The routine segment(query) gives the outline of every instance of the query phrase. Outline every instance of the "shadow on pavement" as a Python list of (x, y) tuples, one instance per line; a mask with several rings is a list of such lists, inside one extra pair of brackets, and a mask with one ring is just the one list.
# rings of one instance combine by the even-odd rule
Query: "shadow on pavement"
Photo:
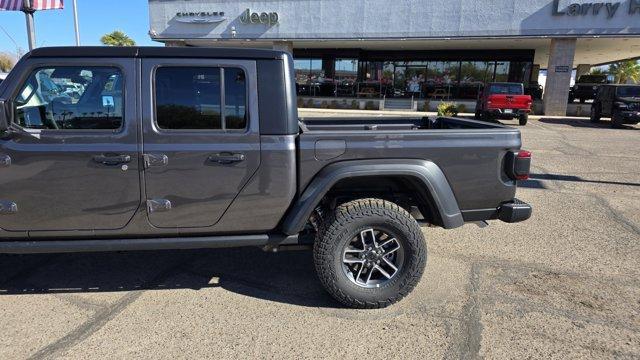
[[(573, 127), (594, 128), (602, 128), (613, 129), (609, 120), (602, 120), (596, 123), (591, 122), (588, 118), (583, 119), (561, 118), (540, 118), (539, 121), (543, 123), (553, 124), (568, 125)], [(636, 128), (632, 126), (626, 125), (622, 125), (619, 129), (636, 130), (640, 130), (640, 128)]]
[(27, 255), (0, 255), (0, 296), (72, 293), (92, 293), (137, 291), (141, 290), (154, 291), (177, 289), (199, 290), (218, 287), (242, 295), (273, 301), (304, 306), (337, 308), (341, 306), (328, 295), (316, 279), (311, 251), (295, 251), (275, 253), (266, 253), (256, 247), (231, 249), (105, 253), (49, 254)]
[(571, 175), (545, 174), (530, 174), (529, 180), (521, 182), (524, 184), (518, 184), (521, 186), (527, 187), (526, 184), (529, 181), (549, 180), (560, 181), (579, 182), (601, 184), (607, 184), (629, 186), (640, 186), (640, 183), (626, 182), (609, 181), (603, 180), (592, 180), (584, 179), (580, 177)]

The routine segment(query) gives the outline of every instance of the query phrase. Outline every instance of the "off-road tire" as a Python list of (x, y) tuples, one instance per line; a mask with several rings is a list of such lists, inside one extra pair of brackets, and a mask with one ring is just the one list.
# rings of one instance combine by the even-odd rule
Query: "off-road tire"
[(521, 126), (525, 126), (527, 124), (529, 115), (527, 113), (523, 113), (518, 116), (519, 125)]
[[(328, 212), (321, 225), (313, 248), (315, 268), (320, 281), (330, 295), (346, 306), (356, 308), (383, 308), (397, 302), (409, 294), (420, 280), (426, 266), (427, 252), (425, 240), (420, 227), (416, 221), (406, 210), (391, 202), (378, 199), (369, 198), (350, 201), (339, 206), (333, 211)], [(401, 244), (404, 258), (404, 263), (395, 276), (386, 283), (376, 288), (367, 288), (359, 286), (349, 279), (343, 270), (343, 248), (362, 231), (369, 228), (380, 229), (395, 237)]]
[(600, 121), (601, 117), (601, 113), (600, 106), (593, 104), (591, 108), (590, 121), (590, 122), (594, 123), (598, 123)]

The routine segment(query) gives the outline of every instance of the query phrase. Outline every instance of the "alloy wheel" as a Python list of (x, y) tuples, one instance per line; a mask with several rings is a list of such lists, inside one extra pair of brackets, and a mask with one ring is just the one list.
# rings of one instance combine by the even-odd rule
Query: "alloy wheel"
[(384, 231), (372, 228), (369, 228), (362, 231), (351, 239), (345, 246), (342, 257), (343, 267), (346, 276), (356, 285), (367, 288), (377, 288), (383, 286), (393, 279), (400, 271), (404, 262), (404, 257), (401, 242), (391, 235)]

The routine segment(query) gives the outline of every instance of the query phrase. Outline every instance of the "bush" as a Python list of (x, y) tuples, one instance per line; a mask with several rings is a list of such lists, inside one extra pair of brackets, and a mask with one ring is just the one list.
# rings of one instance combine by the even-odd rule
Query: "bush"
[(325, 109), (329, 108), (329, 105), (327, 101), (322, 101), (320, 105), (320, 108)]
[(447, 117), (456, 116), (458, 113), (458, 108), (456, 104), (455, 103), (447, 102), (442, 102), (438, 105), (437, 110), (437, 115), (439, 116), (443, 116)]
[(304, 100), (301, 98), (297, 98), (297, 107), (300, 108), (304, 107)]
[(351, 105), (351, 109), (358, 109), (359, 107), (358, 102), (356, 100), (352, 100)]
[(430, 101), (431, 100), (425, 99), (423, 107), (423, 110), (424, 112), (428, 112), (429, 111)]
[(306, 107), (309, 108), (313, 108), (315, 104), (314, 103), (313, 99), (308, 99), (307, 102)]
[(368, 110), (378, 110), (378, 107), (376, 107), (374, 102), (370, 100), (366, 102), (365, 109)]
[(457, 109), (458, 113), (466, 113), (467, 111), (467, 109), (465, 105), (463, 104), (458, 104)]
[(330, 104), (330, 108), (335, 109), (339, 109), (340, 107), (337, 100), (332, 100)]

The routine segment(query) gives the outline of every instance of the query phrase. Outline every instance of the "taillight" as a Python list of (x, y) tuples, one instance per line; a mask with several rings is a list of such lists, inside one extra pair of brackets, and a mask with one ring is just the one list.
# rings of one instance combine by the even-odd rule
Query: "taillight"
[(530, 151), (524, 150), (509, 152), (506, 159), (505, 169), (510, 178), (517, 180), (526, 180), (529, 178), (530, 166), (532, 154)]

